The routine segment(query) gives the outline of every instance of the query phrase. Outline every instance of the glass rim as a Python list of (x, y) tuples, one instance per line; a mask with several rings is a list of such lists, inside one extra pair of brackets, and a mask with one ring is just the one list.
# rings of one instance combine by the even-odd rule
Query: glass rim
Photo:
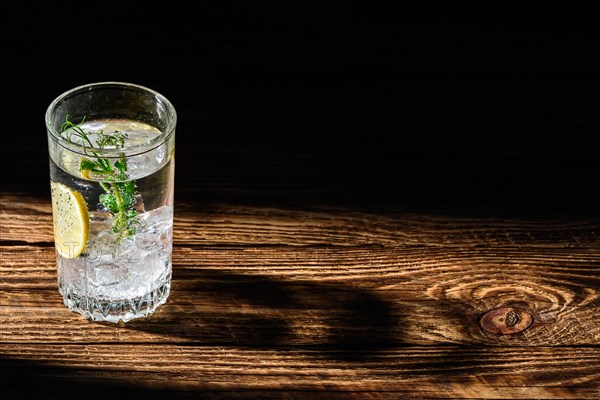
[(50, 137), (58, 144), (68, 150), (82, 155), (86, 155), (90, 148), (86, 146), (67, 141), (54, 127), (52, 121), (52, 116), (59, 102), (71, 95), (98, 87), (106, 87), (113, 86), (117, 87), (130, 88), (146, 92), (151, 94), (166, 106), (171, 116), (165, 129), (157, 136), (146, 142), (127, 149), (93, 149), (94, 153), (99, 153), (108, 158), (126, 156), (130, 156), (144, 153), (150, 151), (166, 142), (172, 135), (175, 130), (177, 119), (177, 114), (174, 106), (165, 96), (155, 90), (145, 86), (128, 82), (116, 81), (103, 81), (84, 84), (72, 88), (58, 95), (49, 105), (46, 110), (45, 117), (45, 125)]

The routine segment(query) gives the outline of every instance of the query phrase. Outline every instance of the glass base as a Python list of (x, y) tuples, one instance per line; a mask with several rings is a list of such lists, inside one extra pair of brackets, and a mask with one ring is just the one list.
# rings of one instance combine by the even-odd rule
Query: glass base
[(133, 319), (146, 317), (155, 312), (158, 307), (166, 302), (170, 291), (170, 280), (169, 280), (154, 290), (140, 297), (132, 299), (117, 301), (110, 301), (82, 296), (75, 293), (62, 286), (59, 281), (59, 291), (63, 295), (64, 303), (69, 309), (82, 315), (88, 319), (99, 322), (102, 321), (115, 323), (119, 323), (120, 321), (127, 322)]

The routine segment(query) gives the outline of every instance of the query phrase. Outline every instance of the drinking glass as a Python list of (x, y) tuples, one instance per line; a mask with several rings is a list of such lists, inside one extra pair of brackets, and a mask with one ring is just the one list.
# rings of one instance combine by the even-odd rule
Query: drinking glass
[(169, 297), (172, 269), (173, 205), (174, 197), (174, 143), (177, 116), (174, 106), (165, 96), (147, 87), (125, 82), (96, 82), (76, 87), (61, 94), (51, 102), (45, 114), (48, 142), (53, 223), (57, 266), (58, 288), (68, 308), (94, 321), (125, 322), (152, 314)]

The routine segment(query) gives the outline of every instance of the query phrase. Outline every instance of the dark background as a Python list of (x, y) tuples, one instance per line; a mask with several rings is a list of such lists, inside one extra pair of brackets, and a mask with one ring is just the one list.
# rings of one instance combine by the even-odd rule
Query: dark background
[(5, 128), (1, 153), (5, 171), (2, 190), (49, 197), (44, 113), (49, 103), (62, 92), (79, 85), (97, 81), (125, 81), (145, 85), (166, 95), (178, 110), (176, 185), (176, 198), (200, 204), (215, 202), (266, 204), (287, 207), (347, 207), (377, 210), (397, 209), (465, 214), (556, 215), (597, 214), (599, 193), (597, 137), (600, 131), (600, 43), (596, 23), (566, 18), (545, 19), (538, 14), (483, 12), (474, 15), (457, 9), (450, 13), (387, 8), (359, 3), (325, 7), (305, 4), (269, 6), (204, 3), (187, 8), (163, 4), (158, 9), (142, 4), (61, 7), (21, 4), (2, 16), (3, 87), (2, 106)]

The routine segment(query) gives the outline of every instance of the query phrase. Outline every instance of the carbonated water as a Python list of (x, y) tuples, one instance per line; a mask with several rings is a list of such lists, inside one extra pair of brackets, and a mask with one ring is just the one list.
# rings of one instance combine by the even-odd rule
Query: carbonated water
[[(170, 291), (173, 218), (173, 196), (174, 154), (173, 141), (168, 140), (145, 151), (127, 155), (128, 150), (151, 142), (162, 133), (152, 126), (137, 121), (120, 119), (116, 120), (105, 119), (84, 122), (77, 126), (85, 133), (89, 144), (76, 134), (69, 136), (69, 130), (62, 133), (69, 143), (82, 145), (84, 151), (75, 152), (57, 142), (49, 143), (51, 180), (57, 182), (82, 195), (89, 214), (89, 231), (83, 252), (76, 257), (63, 257), (57, 251), (58, 277), (59, 289), (67, 306), (90, 319), (115, 322), (146, 316), (167, 300)], [(125, 228), (117, 220), (122, 217), (111, 208), (110, 197), (115, 195), (117, 185), (133, 182), (131, 186), (119, 186), (131, 189), (132, 198)], [(123, 173), (117, 178), (94, 170), (90, 165), (107, 165), (114, 170), (118, 167)], [(104, 150), (113, 148), (124, 151), (120, 157), (117, 153), (108, 158), (92, 149), (101, 145)], [(102, 141), (107, 134), (122, 138), (121, 142)]]

